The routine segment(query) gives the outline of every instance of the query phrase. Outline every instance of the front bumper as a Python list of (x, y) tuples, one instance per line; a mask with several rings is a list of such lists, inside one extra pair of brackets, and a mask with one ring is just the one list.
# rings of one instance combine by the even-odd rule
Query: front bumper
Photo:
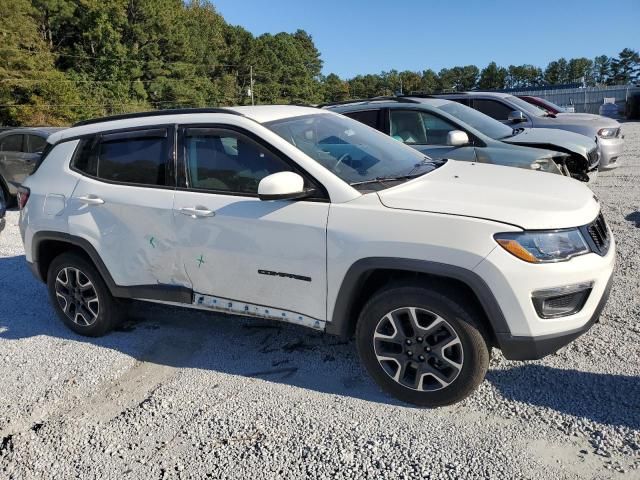
[(509, 334), (496, 334), (496, 339), (500, 349), (505, 357), (510, 360), (534, 360), (542, 358), (555, 352), (561, 348), (567, 345), (586, 332), (597, 322), (609, 298), (613, 277), (611, 275), (604, 292), (592, 316), (586, 324), (576, 329), (566, 332), (535, 337), (519, 336), (513, 336)]
[(600, 170), (616, 168), (619, 157), (623, 154), (624, 146), (624, 140), (623, 136), (618, 138), (606, 139), (599, 139), (598, 142), (600, 154)]

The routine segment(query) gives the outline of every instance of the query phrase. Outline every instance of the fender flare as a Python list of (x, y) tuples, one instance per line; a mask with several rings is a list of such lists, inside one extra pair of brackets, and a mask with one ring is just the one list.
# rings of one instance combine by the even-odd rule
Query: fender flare
[(353, 321), (349, 316), (360, 289), (366, 280), (369, 274), (376, 270), (390, 270), (403, 271), (409, 273), (422, 273), (460, 281), (469, 287), (475, 294), (488, 319), (491, 328), (496, 336), (511, 333), (503, 313), (492, 291), (483, 279), (477, 273), (465, 268), (442, 263), (423, 260), (387, 257), (371, 257), (358, 260), (349, 269), (344, 277), (337, 296), (331, 320), (326, 326), (327, 333), (337, 335), (343, 338), (347, 337)]

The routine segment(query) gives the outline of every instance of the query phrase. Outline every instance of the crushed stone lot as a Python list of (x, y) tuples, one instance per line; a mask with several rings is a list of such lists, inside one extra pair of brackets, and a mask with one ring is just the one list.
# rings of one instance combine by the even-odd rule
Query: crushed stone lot
[(0, 479), (73, 478), (130, 479), (271, 478), (449, 478), (640, 479), (640, 187), (640, 122), (622, 124), (626, 139), (625, 153), (615, 170), (601, 172), (592, 185), (617, 240), (618, 255), (613, 292), (599, 323), (568, 347), (538, 362), (510, 362), (494, 350), (488, 377), (475, 394), (460, 404), (434, 410), (415, 409), (381, 393), (359, 365), (355, 344), (289, 325), (135, 302), (129, 320), (116, 331), (100, 339), (82, 338), (64, 327), (51, 308), (45, 286), (34, 280), (25, 263), (16, 210), (7, 213), (7, 228), (0, 235)]

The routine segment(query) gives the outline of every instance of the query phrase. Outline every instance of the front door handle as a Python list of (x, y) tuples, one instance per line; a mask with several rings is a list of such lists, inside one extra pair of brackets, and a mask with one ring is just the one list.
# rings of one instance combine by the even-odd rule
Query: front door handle
[(78, 201), (88, 205), (101, 205), (105, 203), (104, 200), (92, 194), (81, 197), (78, 197)]
[(205, 207), (199, 206), (194, 207), (184, 207), (180, 209), (180, 212), (185, 215), (190, 216), (193, 218), (206, 217), (211, 217), (215, 216), (215, 212)]

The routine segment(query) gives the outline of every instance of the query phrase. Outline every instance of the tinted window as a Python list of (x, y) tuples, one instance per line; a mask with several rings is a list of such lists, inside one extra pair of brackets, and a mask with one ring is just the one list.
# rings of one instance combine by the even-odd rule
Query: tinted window
[(494, 139), (501, 139), (513, 135), (513, 129), (498, 121), (478, 111), (455, 102), (448, 102), (438, 107), (441, 110), (455, 117), (462, 122), (469, 126)]
[(92, 176), (111, 181), (148, 185), (166, 185), (166, 165), (169, 155), (169, 143), (166, 129), (155, 129), (130, 132), (125, 132), (105, 135), (97, 139), (83, 140), (79, 146), (74, 162), (75, 168)]
[(396, 110), (391, 110), (390, 115), (390, 133), (391, 137), (404, 143), (409, 144), (427, 144), (426, 132), (422, 121), (420, 112), (416, 111)]
[(27, 135), (27, 153), (42, 153), (45, 148), (47, 143), (45, 138), (35, 135)]
[(23, 140), (23, 135), (9, 135), (2, 140), (0, 144), (0, 151), (11, 152), (22, 152), (23, 150), (22, 146)]
[(474, 99), (474, 108), (479, 111), (497, 120), (503, 121), (508, 119), (508, 115), (512, 110), (512, 108), (506, 105), (494, 100), (482, 99)]
[(184, 149), (187, 172), (188, 185), (193, 188), (227, 192), (257, 194), (259, 181), (263, 178), (274, 173), (293, 170), (288, 164), (253, 141), (237, 133), (225, 130), (205, 128), (189, 128), (185, 130)]
[(373, 128), (379, 129), (379, 110), (369, 110), (368, 111), (350, 112), (346, 112), (342, 114), (349, 117)]

